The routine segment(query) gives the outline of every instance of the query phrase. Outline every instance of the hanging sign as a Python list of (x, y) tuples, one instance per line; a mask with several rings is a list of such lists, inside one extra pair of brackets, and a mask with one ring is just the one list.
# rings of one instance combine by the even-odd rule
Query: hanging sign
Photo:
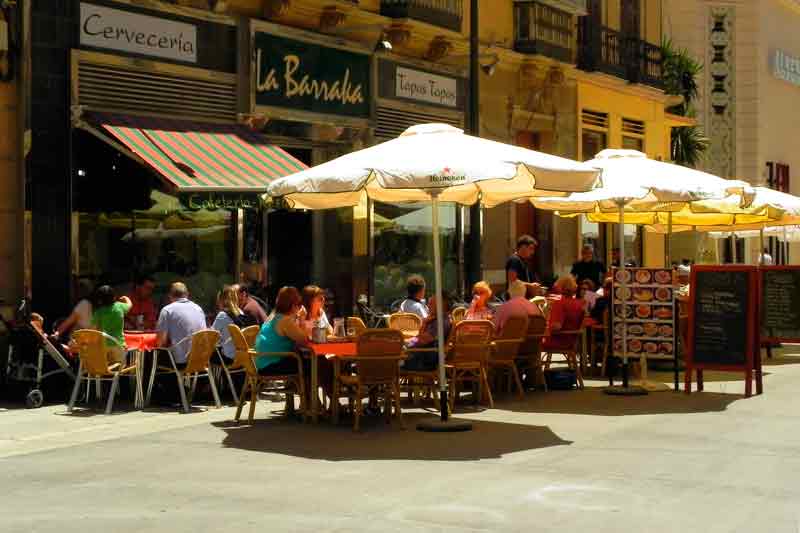
[(289, 108), (325, 114), (344, 115), (352, 117), (368, 118), (370, 114), (370, 96), (369, 71), (370, 59), (368, 55), (281, 37), (264, 32), (254, 32), (255, 86), (255, 105)]
[(406, 66), (387, 60), (380, 60), (378, 81), (380, 97), (405, 101), (462, 111), (465, 109), (467, 89), (466, 79), (441, 73), (436, 73)]
[(108, 49), (192, 63), (197, 63), (197, 27), (191, 24), (81, 2), (80, 7), (80, 45)]

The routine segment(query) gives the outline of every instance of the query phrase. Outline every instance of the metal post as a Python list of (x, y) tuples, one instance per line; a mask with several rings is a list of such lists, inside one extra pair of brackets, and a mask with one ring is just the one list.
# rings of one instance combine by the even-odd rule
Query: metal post
[(665, 268), (670, 268), (671, 264), (671, 248), (672, 226), (672, 213), (671, 210), (668, 214), (668, 219), (666, 240), (665, 244), (666, 248), (666, 253)]
[(447, 422), (448, 418), (448, 390), (445, 372), (445, 361), (444, 346), (446, 339), (444, 339), (443, 324), (444, 314), (442, 294), (441, 255), (439, 237), (439, 205), (438, 191), (431, 194), (432, 202), (432, 230), (434, 263), (437, 331), (437, 345), (438, 349), (441, 422)]
[[(475, 136), (480, 136), (479, 102), (480, 97), (479, 32), (479, 0), (470, 0), (470, 81), (469, 98), (468, 133)], [(474, 283), (481, 279), (482, 259), (481, 243), (482, 238), (481, 210), (479, 204), (469, 207), (470, 217), (470, 231), (468, 239), (469, 247), (468, 262), (466, 270), (465, 290)]]
[[(620, 264), (620, 270), (622, 273), (622, 295), (626, 293), (627, 282), (625, 280), (625, 246), (624, 223), (624, 201), (618, 201), (619, 213), (619, 226), (618, 230), (619, 234)], [(623, 366), (623, 389), (629, 388), (629, 369), (627, 355), (627, 320), (625, 304), (621, 304), (622, 332), (622, 344)], [(613, 311), (613, 300), (612, 302), (612, 313)]]

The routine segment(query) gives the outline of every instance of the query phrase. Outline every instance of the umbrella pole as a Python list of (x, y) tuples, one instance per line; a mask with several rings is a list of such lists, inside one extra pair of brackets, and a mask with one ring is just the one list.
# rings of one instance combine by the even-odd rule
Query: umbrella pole
[(666, 241), (666, 255), (665, 268), (669, 268), (671, 265), (671, 248), (672, 226), (672, 213), (671, 210), (668, 214), (668, 219)]
[(436, 316), (439, 384), (440, 404), (440, 420), (421, 422), (417, 425), (417, 430), (432, 432), (449, 432), (468, 431), (472, 429), (472, 424), (468, 422), (450, 421), (448, 411), (448, 387), (445, 370), (445, 343), (443, 321), (445, 314), (450, 309), (444, 310), (442, 303), (442, 284), (441, 257), (439, 237), (439, 202), (438, 197), (439, 191), (434, 190), (430, 192), (432, 203), (432, 227), (435, 293), (436, 301)]
[(758, 264), (763, 267), (764, 263), (764, 230), (763, 224), (759, 231), (759, 256)]

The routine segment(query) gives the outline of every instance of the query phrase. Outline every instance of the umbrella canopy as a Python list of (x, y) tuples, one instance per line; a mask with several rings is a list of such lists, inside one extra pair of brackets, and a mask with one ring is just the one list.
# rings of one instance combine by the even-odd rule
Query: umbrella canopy
[[(776, 238), (780, 241), (793, 243), (800, 242), (800, 226), (772, 226), (764, 228), (763, 236)], [(738, 230), (734, 232), (735, 236), (742, 239), (751, 238), (757, 238), (761, 236), (760, 230)], [(720, 231), (711, 231), (707, 235), (714, 239), (725, 239), (730, 238), (732, 232)]]
[[(752, 196), (751, 187), (745, 181), (727, 180), (714, 175), (677, 165), (650, 159), (643, 153), (632, 150), (606, 149), (585, 163), (602, 170), (602, 186), (586, 193), (577, 193), (561, 198), (532, 198), (535, 207), (542, 209), (556, 210), (565, 215), (584, 213), (590, 215), (593, 221), (619, 222), (620, 203), (624, 206), (624, 213), (679, 212), (690, 202), (739, 195), (742, 207), (749, 204)], [(594, 216), (612, 212), (616, 217), (612, 220), (594, 220)]]
[[(411, 127), (396, 139), (340, 157), (331, 161), (275, 181), (268, 188), (267, 196), (283, 198), (291, 207), (310, 209), (338, 208), (358, 205), (368, 198), (387, 203), (431, 201), (431, 215), (436, 302), (442, 302), (438, 202), (453, 202), (470, 205), (479, 201), (489, 208), (507, 201), (539, 195), (549, 196), (591, 190), (598, 182), (600, 171), (588, 165), (566, 159), (467, 135), (462, 130), (441, 124), (425, 124)], [(447, 421), (447, 383), (444, 372), (445, 366), (442, 305), (436, 305), (441, 413), (442, 420)]]
[(480, 201), (489, 208), (507, 201), (533, 196), (556, 196), (566, 193), (589, 191), (596, 185), (600, 172), (592, 166), (567, 159), (464, 134), (462, 130), (443, 124), (424, 124), (409, 128), (400, 137), (338, 158), (318, 166), (277, 180), (269, 186), (267, 196), (284, 198), (294, 208), (319, 209), (359, 205), (366, 197), (388, 203), (429, 201), (433, 192), (437, 192), (439, 201), (470, 205)]

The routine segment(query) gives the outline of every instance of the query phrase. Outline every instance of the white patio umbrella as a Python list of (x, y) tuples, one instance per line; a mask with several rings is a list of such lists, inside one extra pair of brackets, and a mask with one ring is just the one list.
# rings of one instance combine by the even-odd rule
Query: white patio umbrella
[[(619, 224), (620, 270), (625, 270), (624, 229), (627, 215), (639, 212), (668, 211), (679, 211), (691, 202), (721, 198), (734, 194), (747, 198), (749, 186), (744, 182), (727, 180), (714, 175), (681, 166), (650, 159), (643, 153), (631, 150), (608, 149), (602, 151), (586, 164), (603, 170), (603, 186), (586, 193), (575, 193), (563, 198), (536, 198), (532, 200), (537, 208), (557, 211), (562, 214), (588, 213), (603, 213), (616, 214), (616, 220)], [(626, 320), (625, 313), (622, 313), (623, 390), (628, 390)], [(630, 390), (636, 394), (641, 391)]]
[[(506, 201), (539, 195), (548, 196), (591, 190), (597, 183), (601, 172), (589, 165), (464, 134), (462, 130), (443, 124), (424, 124), (409, 128), (398, 138), (338, 158), (273, 182), (268, 189), (267, 196), (284, 199), (293, 208), (318, 209), (354, 206), (367, 199), (390, 203), (431, 201), (432, 229), (436, 299), (440, 303), (442, 293), (438, 209), (439, 202), (452, 202), (469, 205), (479, 202), (490, 208)], [(443, 309), (437, 304), (437, 322), (440, 393), (442, 421), (447, 421), (447, 386), (444, 369)]]

